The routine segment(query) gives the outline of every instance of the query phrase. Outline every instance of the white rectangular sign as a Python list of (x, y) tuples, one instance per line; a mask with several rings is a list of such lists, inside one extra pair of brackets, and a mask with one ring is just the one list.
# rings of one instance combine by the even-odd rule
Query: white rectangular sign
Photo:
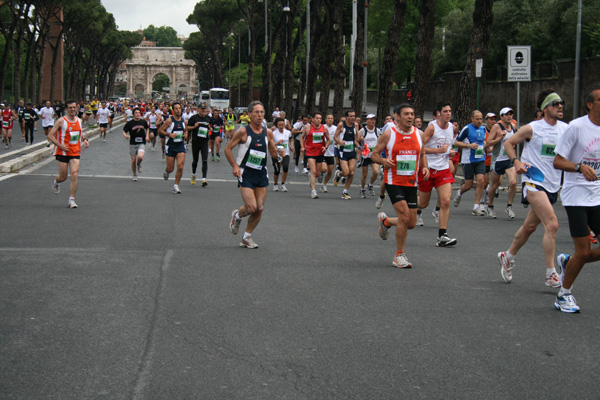
[(508, 46), (508, 57), (507, 64), (508, 68), (507, 75), (507, 81), (512, 82), (527, 81), (531, 81), (531, 46)]
[(479, 78), (482, 76), (482, 73), (483, 59), (476, 59), (476, 70), (475, 75), (478, 79)]

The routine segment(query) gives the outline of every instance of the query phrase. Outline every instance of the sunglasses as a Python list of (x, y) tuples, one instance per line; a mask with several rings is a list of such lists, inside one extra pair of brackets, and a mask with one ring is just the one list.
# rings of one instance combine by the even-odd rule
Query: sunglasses
[(565, 107), (565, 102), (561, 100), (562, 101), (557, 100), (553, 100), (549, 105), (553, 107), (558, 107), (560, 105), (564, 107)]

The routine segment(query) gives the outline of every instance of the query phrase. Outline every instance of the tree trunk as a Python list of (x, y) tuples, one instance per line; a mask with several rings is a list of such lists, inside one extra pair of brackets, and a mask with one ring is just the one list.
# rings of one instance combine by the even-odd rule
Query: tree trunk
[(332, 27), (331, 16), (328, 12), (327, 19), (324, 25), (326, 30), (325, 34), (326, 40), (324, 40), (324, 50), (322, 55), (321, 70), (320, 74), (321, 76), (321, 84), (319, 100), (319, 108), (322, 113), (327, 114), (329, 109), (329, 101), (333, 68), (333, 42), (334, 32)]
[(412, 89), (413, 104), (415, 108), (415, 116), (423, 117), (425, 105), (428, 96), (432, 69), (432, 54), (435, 23), (435, 0), (421, 0), (419, 12), (419, 26), (417, 44), (415, 85)]
[(14, 56), (13, 45), (12, 47), (13, 41), (14, 31), (10, 30), (5, 36), (6, 43), (5, 41), (4, 51), (0, 60), (0, 99), (4, 99), (5, 95), (5, 86), (6, 76), (8, 61), (8, 54), (12, 51)]
[(15, 72), (14, 73), (14, 86), (13, 88), (14, 104), (17, 104), (21, 97), (21, 73), (22, 57), (23, 49), (22, 45), (23, 39), (23, 29), (22, 24), (19, 24), (18, 29), (17, 37), (15, 45), (15, 53), (17, 56), (14, 61), (13, 67)]
[(310, 37), (311, 43), (311, 51), (309, 55), (308, 72), (308, 80), (306, 84), (306, 102), (305, 109), (307, 113), (312, 115), (316, 110), (316, 94), (318, 75), (318, 69), (321, 52), (321, 44), (324, 36), (323, 23), (321, 19), (322, 9), (321, 2), (318, 0), (313, 0), (311, 6), (311, 33)]
[(344, 90), (344, 81), (346, 76), (345, 53), (345, 48), (343, 42), (343, 0), (331, 0), (330, 7), (333, 23), (334, 36), (333, 37), (333, 54), (335, 66), (334, 67), (334, 98), (333, 113), (335, 118), (338, 119), (342, 116), (343, 112)]
[(353, 83), (351, 95), (351, 109), (356, 112), (357, 117), (361, 115), (363, 108), (363, 77), (364, 69), (363, 65), (364, 57), (364, 48), (365, 44), (364, 39), (364, 7), (359, 4), (357, 7), (357, 34), (355, 44), (355, 49), (354, 60), (352, 60), (353, 76)]
[(379, 124), (382, 124), (390, 109), (390, 101), (392, 86), (394, 80), (400, 42), (403, 30), (407, 5), (407, 0), (394, 0), (394, 6), (392, 20), (387, 33), (388, 40), (384, 52), (382, 63), (380, 81), (380, 94), (377, 103), (377, 120)]
[(475, 67), (476, 59), (484, 59), (487, 55), (493, 20), (493, 0), (476, 0), (473, 16), (473, 29), (470, 46), (467, 55), (466, 66), (462, 73), (457, 95), (454, 103), (455, 107), (454, 118), (458, 120), (460, 126), (466, 125), (469, 121), (471, 111), (475, 109), (476, 105), (476, 88)]

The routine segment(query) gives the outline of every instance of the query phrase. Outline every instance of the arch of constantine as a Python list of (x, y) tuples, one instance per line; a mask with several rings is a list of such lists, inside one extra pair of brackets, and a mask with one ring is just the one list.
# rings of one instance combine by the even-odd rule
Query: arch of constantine
[(127, 96), (133, 98), (138, 97), (151, 98), (152, 94), (152, 83), (156, 76), (160, 74), (164, 74), (169, 78), (170, 86), (170, 95), (172, 99), (176, 97), (184, 97), (191, 98), (198, 90), (197, 79), (197, 75), (195, 71), (195, 62), (184, 58), (185, 49), (177, 47), (132, 47), (133, 58), (126, 60), (127, 78)]

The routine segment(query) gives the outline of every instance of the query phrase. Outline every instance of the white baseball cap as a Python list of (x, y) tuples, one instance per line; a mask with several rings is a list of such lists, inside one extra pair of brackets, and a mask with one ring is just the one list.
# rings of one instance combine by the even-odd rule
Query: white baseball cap
[(503, 115), (508, 113), (509, 112), (513, 112), (512, 108), (508, 107), (504, 107), (500, 112), (500, 116), (504, 116)]
[(496, 114), (492, 112), (490, 112), (486, 114), (486, 118), (495, 117), (496, 117)]
[(376, 115), (371, 113), (367, 115), (366, 118), (367, 119), (376, 118)]

